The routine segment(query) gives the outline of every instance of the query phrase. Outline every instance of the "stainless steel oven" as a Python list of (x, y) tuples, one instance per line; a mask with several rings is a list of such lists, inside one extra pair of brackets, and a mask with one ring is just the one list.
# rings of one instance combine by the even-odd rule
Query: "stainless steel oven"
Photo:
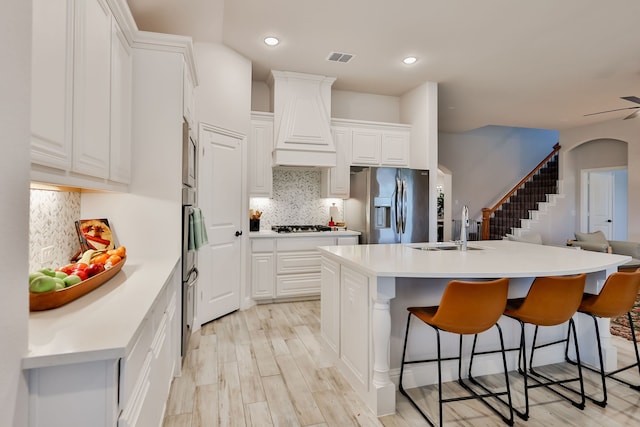
[(190, 218), (196, 205), (197, 199), (196, 185), (197, 157), (197, 147), (196, 140), (192, 136), (186, 120), (183, 126), (183, 177), (182, 200), (182, 344), (181, 348), (183, 358), (186, 354), (189, 340), (193, 330), (193, 323), (196, 316), (196, 298), (198, 273), (197, 264), (197, 254), (195, 249), (189, 249)]
[(195, 250), (189, 250), (188, 242), (189, 240), (189, 218), (195, 205), (195, 190), (191, 188), (183, 188), (182, 237), (182, 348), (182, 356), (185, 356), (190, 336), (193, 330), (193, 324), (195, 316), (195, 299), (198, 274), (197, 263), (197, 255)]

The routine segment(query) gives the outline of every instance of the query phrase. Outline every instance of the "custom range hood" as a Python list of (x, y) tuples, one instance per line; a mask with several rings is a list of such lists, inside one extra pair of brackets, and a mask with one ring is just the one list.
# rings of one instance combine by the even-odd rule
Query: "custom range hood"
[(331, 86), (336, 78), (291, 72), (276, 71), (272, 70), (268, 83), (271, 87), (271, 99), (274, 116), (274, 137), (273, 166), (331, 167), (336, 166), (336, 151), (330, 129), (331, 105)]

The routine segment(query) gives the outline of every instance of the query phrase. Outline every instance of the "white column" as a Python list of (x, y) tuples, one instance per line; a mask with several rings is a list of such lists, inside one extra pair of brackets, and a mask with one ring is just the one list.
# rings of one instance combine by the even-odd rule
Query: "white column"
[(372, 314), (373, 364), (373, 368), (372, 387), (375, 394), (376, 407), (375, 411), (377, 416), (395, 413), (395, 386), (391, 380), (389, 375), (390, 367), (390, 343), (391, 325), (390, 300), (395, 298), (395, 278), (376, 278), (376, 291), (373, 297)]

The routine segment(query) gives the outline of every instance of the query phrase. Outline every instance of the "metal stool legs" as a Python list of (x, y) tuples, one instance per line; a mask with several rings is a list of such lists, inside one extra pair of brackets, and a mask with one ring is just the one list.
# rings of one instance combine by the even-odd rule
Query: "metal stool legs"
[[(471, 376), (472, 363), (474, 354), (485, 354), (483, 353), (475, 353), (475, 349), (477, 340), (477, 334), (475, 335), (469, 368), (469, 381), (479, 386), (485, 393), (478, 393), (462, 380), (462, 351), (463, 335), (459, 333), (459, 352), (458, 356), (449, 357), (443, 358), (441, 352), (441, 344), (440, 329), (429, 324), (436, 331), (437, 351), (437, 358), (411, 361), (406, 361), (406, 353), (411, 317), (411, 313), (409, 313), (405, 335), (399, 383), (399, 390), (410, 402), (430, 425), (434, 427), (437, 425), (407, 392), (403, 386), (404, 368), (406, 364), (412, 364), (436, 362), (438, 370), (438, 425), (443, 426), (443, 404), (453, 402), (474, 399), (479, 399), (508, 425), (513, 425), (514, 419), (512, 407), (511, 394), (507, 369), (506, 359), (504, 351), (504, 342), (501, 327), (496, 323), (499, 332), (506, 387), (506, 391), (502, 392), (492, 392)], [(459, 397), (447, 398), (443, 398), (442, 387), (442, 361), (448, 361), (451, 360), (458, 360), (458, 383), (470, 393), (470, 395)], [(485, 399), (489, 397), (493, 397), (497, 399), (508, 408), (508, 415), (503, 414)], [(500, 397), (507, 394), (507, 402)]]
[[(590, 316), (594, 322), (599, 361), (599, 370), (593, 368), (585, 365), (583, 367), (591, 371), (599, 373), (601, 378), (602, 390), (602, 399), (597, 399), (591, 396), (587, 396), (592, 402), (602, 407), (606, 407), (607, 400), (606, 378), (610, 378), (628, 386), (636, 391), (640, 391), (640, 384), (634, 384), (626, 380), (616, 376), (619, 373), (636, 367), (640, 377), (640, 354), (638, 349), (638, 345), (631, 313), (627, 311), (627, 317), (629, 324), (636, 358), (636, 362), (630, 365), (622, 367), (610, 372), (606, 373), (604, 367), (604, 363), (598, 321), (598, 317), (589, 313), (582, 313)], [(569, 360), (567, 354), (567, 360), (575, 365), (576, 361)]]
[[(578, 377), (559, 379), (554, 379), (547, 375), (545, 375), (533, 368), (534, 350), (566, 342), (565, 355), (572, 335), (577, 360), (580, 361), (579, 350), (575, 326), (573, 319), (569, 319), (569, 329), (567, 338), (539, 345), (536, 345), (539, 326), (535, 326), (534, 336), (532, 344), (531, 351), (527, 368), (525, 327), (526, 323), (518, 319), (513, 318), (520, 323), (521, 332), (518, 359), (518, 372), (523, 376), (525, 404), (525, 410), (523, 411), (513, 408), (514, 412), (521, 418), (526, 421), (529, 417), (529, 389), (543, 387), (568, 401), (574, 406), (582, 410), (585, 406), (585, 401), (584, 384), (581, 363), (576, 363)], [(553, 387), (552, 386), (556, 385), (579, 396), (579, 400), (574, 400), (566, 394)], [(565, 385), (566, 383), (578, 381), (580, 386), (580, 392)], [(531, 379), (535, 384), (530, 384)]]

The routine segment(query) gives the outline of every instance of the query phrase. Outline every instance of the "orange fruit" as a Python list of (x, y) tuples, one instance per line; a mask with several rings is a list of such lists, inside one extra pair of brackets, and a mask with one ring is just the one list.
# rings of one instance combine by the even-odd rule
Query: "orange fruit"
[(93, 263), (100, 263), (105, 264), (107, 261), (109, 257), (110, 256), (106, 253), (101, 253), (103, 254), (97, 255), (98, 256), (92, 258), (91, 261)]
[(114, 255), (109, 256), (108, 260), (107, 258), (107, 263), (109, 263), (112, 265), (114, 265), (121, 261), (122, 258), (119, 256), (114, 254)]
[(124, 246), (120, 246), (114, 251), (116, 251), (116, 255), (121, 256), (119, 257), (124, 258), (126, 255), (126, 249)]

